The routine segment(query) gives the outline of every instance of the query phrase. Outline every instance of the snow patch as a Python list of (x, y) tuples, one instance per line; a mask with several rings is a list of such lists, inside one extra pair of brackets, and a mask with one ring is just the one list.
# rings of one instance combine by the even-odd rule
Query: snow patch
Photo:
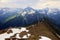
[(32, 10), (27, 14), (31, 14), (36, 13), (34, 12), (36, 11)]
[(20, 15), (25, 16), (26, 12), (25, 11)]
[(39, 36), (42, 38), (38, 40), (53, 40), (49, 38), (44, 36)]
[(23, 38), (24, 39), (28, 38), (28, 36), (26, 35), (24, 35)]
[[(5, 38), (9, 38), (15, 34), (17, 34), (16, 37), (17, 38), (21, 38), (18, 36), (20, 35), (16, 33), (20, 33), (24, 31), (28, 32), (30, 31), (25, 28), (23, 26), (21, 29), (15, 28), (11, 28), (11, 29), (13, 33), (8, 34), (7, 32), (3, 34), (0, 34), (0, 40), (5, 40)], [(27, 36), (22, 37), (25, 38)]]
[(21, 39), (22, 38), (18, 35), (20, 34), (17, 34), (16, 37), (17, 38)]

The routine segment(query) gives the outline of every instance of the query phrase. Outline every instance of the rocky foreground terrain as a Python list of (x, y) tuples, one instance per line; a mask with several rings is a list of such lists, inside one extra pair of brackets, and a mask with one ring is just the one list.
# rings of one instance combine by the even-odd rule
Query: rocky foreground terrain
[[(17, 29), (18, 31), (15, 31), (15, 34), (14, 31), (12, 30), (12, 28), (9, 29), (7, 30), (0, 31), (0, 35), (4, 34), (4, 33), (7, 33), (8, 35), (9, 36), (12, 33), (13, 35), (10, 36), (10, 37), (6, 37), (5, 39), (4, 36), (0, 36), (0, 40), (1, 40), (1, 38), (4, 38), (4, 39), (2, 39), (2, 40), (41, 40), (42, 39), (42, 36), (48, 37), (48, 38), (51, 38), (49, 40), (60, 40), (60, 37), (56, 35), (56, 32), (51, 28), (50, 24), (47, 23), (46, 21), (43, 20), (42, 21), (35, 24), (33, 24), (25, 28), (19, 28)], [(45, 40), (48, 40), (48, 39), (45, 39)], [(20, 30), (21, 29), (21, 30)], [(23, 30), (22, 29), (23, 29)], [(14, 34), (13, 33), (14, 33)], [(7, 35), (6, 35), (7, 36)]]

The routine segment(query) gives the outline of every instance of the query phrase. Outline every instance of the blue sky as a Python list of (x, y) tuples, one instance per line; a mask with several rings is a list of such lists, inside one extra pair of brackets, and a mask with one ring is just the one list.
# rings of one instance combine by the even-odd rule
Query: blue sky
[(51, 7), (55, 7), (59, 8), (60, 6), (60, 0), (0, 0), (0, 7), (4, 7), (17, 8), (24, 8), (29, 6), (34, 8), (38, 8), (36, 9), (40, 8)]

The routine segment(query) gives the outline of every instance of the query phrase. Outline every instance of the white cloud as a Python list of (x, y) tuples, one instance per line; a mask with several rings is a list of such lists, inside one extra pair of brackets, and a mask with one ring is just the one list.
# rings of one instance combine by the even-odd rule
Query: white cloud
[(23, 8), (29, 6), (30, 6), (36, 3), (38, 1), (35, 0), (31, 1), (33, 0), (28, 1), (30, 0), (1, 0), (0, 3), (0, 7), (6, 7), (17, 8)]
[(46, 0), (44, 1), (40, 1), (36, 4), (33, 6), (31, 7), (40, 8), (47, 8), (45, 7), (54, 8), (60, 8), (60, 4), (59, 6), (60, 2), (60, 1), (54, 1), (50, 0)]
[(60, 2), (59, 0), (1, 0), (0, 3), (0, 7), (5, 7), (18, 8), (24, 8), (28, 6), (30, 6), (34, 8), (40, 8), (51, 7), (55, 7), (60, 8), (60, 4), (59, 6)]

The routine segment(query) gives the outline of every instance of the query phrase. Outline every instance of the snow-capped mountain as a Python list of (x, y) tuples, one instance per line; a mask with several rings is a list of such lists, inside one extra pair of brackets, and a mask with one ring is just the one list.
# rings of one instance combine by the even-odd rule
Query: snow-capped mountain
[(37, 10), (30, 7), (28, 7), (24, 9), (20, 8), (0, 8), (0, 29), (6, 28), (12, 26), (12, 27), (19, 26), (26, 26), (41, 20), (42, 19), (44, 18), (42, 17), (46, 17), (53, 23), (57, 23), (55, 24), (60, 25), (60, 20), (59, 22), (60, 18), (60, 9), (55, 8), (51, 8), (39, 9)]
[(33, 23), (37, 21), (37, 20), (41, 20), (42, 17), (38, 11), (30, 7), (28, 7), (24, 9), (19, 8), (21, 9), (16, 8), (18, 9), (5, 8), (0, 10), (1, 12), (1, 10), (4, 11), (0, 13), (1, 14), (0, 17), (0, 25), (1, 23), (0, 27), (1, 25), (0, 29), (2, 26), (6, 28), (8, 26), (15, 26), (13, 27), (18, 26), (25, 26)]
[(48, 13), (47, 11), (47, 16), (50, 21), (54, 24), (58, 26), (59, 26), (60, 29), (60, 9), (54, 8), (56, 9), (49, 9)]

